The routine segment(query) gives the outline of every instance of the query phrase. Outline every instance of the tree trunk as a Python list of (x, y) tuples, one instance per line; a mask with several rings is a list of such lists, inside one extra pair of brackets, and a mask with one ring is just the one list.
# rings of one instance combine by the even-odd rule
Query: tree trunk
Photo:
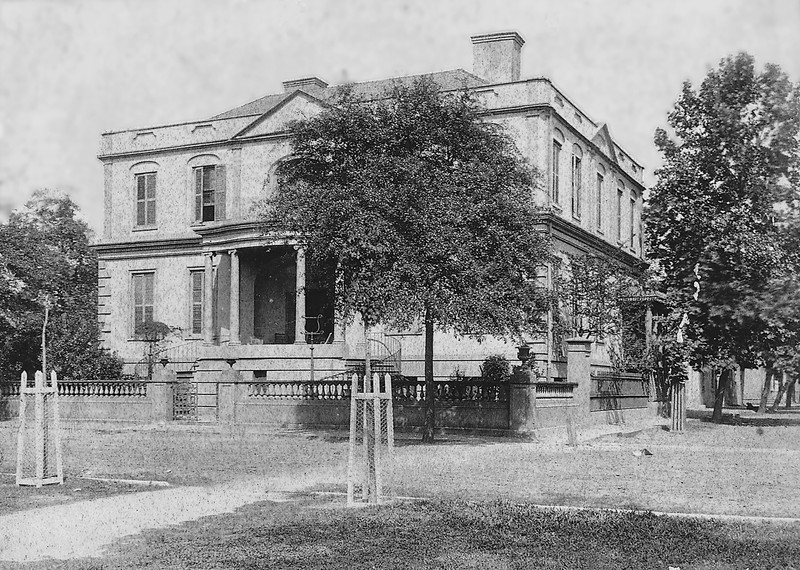
[(792, 378), (790, 381), (781, 383), (780, 388), (774, 402), (770, 408), (769, 411), (773, 413), (777, 412), (778, 407), (785, 393), (787, 397), (786, 408), (791, 407), (791, 397), (790, 390), (793, 392), (796, 381), (796, 378)]
[(720, 375), (719, 381), (715, 393), (714, 407), (712, 417), (712, 421), (715, 423), (721, 423), (722, 419), (722, 413), (724, 402), (724, 398), (732, 371), (729, 369), (723, 369)]
[(771, 385), (774, 374), (774, 370), (771, 365), (766, 366), (766, 371), (764, 383), (762, 389), (760, 401), (757, 413), (764, 413), (767, 411), (768, 397), (771, 390)]
[(425, 422), (423, 432), (423, 442), (431, 444), (434, 440), (435, 416), (435, 388), (433, 376), (433, 338), (434, 330), (432, 313), (430, 307), (426, 306), (425, 311), (425, 338), (424, 361), (425, 387), (426, 396), (425, 405)]
[(365, 318), (364, 320), (364, 334), (363, 334), (365, 349), (364, 374), (364, 392), (372, 392), (371, 358), (371, 354), (369, 340), (369, 327)]
[(788, 384), (786, 395), (787, 401), (786, 399), (785, 409), (790, 409), (795, 398), (796, 382), (796, 378), (793, 378)]

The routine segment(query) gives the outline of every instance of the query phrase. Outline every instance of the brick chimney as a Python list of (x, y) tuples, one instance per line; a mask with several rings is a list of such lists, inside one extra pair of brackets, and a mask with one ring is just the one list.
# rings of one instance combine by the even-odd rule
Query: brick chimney
[(476, 35), (471, 37), (473, 45), (473, 73), (491, 83), (500, 83), (518, 81), (520, 77), (521, 48), (526, 41), (516, 32), (500, 32), (488, 34)]
[(290, 92), (299, 89), (311, 94), (314, 94), (328, 87), (328, 83), (316, 77), (309, 77), (305, 78), (297, 79), (283, 82), (283, 87), (285, 92)]

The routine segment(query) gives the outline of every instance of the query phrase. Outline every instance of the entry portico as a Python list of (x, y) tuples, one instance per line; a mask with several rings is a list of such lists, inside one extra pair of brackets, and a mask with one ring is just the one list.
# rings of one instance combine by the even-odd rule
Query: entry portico
[(263, 231), (258, 222), (240, 222), (194, 228), (201, 237), (201, 245), (204, 257), (203, 281), (204, 287), (202, 310), (202, 337), (204, 345), (226, 344), (232, 346), (243, 344), (304, 344), (308, 341), (326, 343), (343, 340), (343, 327), (334, 327), (331, 284), (319, 280), (322, 276), (317, 276), (309, 283), (305, 246), (294, 237), (278, 232)]

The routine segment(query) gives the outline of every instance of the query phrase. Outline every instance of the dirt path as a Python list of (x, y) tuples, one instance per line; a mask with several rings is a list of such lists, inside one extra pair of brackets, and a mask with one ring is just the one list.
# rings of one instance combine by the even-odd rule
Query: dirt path
[(23, 511), (0, 517), (0, 561), (31, 562), (49, 559), (66, 559), (102, 555), (104, 549), (120, 538), (153, 528), (158, 528), (204, 517), (233, 511), (241, 506), (259, 501), (282, 501), (281, 492), (294, 492), (325, 480), (320, 476), (306, 475), (298, 477), (240, 480), (230, 483), (208, 487), (193, 486), (172, 488), (107, 497), (93, 500)]

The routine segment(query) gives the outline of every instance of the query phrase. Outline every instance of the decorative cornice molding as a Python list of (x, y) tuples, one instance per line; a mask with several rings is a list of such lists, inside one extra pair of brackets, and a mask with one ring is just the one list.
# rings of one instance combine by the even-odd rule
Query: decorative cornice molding
[[(648, 264), (644, 259), (623, 249), (580, 227), (575, 225), (555, 214), (547, 212), (542, 216), (542, 223), (553, 230), (551, 234), (572, 246), (583, 250), (587, 253), (596, 252), (613, 259), (617, 259), (629, 266), (643, 269)], [(568, 241), (562, 238), (568, 238)]]

